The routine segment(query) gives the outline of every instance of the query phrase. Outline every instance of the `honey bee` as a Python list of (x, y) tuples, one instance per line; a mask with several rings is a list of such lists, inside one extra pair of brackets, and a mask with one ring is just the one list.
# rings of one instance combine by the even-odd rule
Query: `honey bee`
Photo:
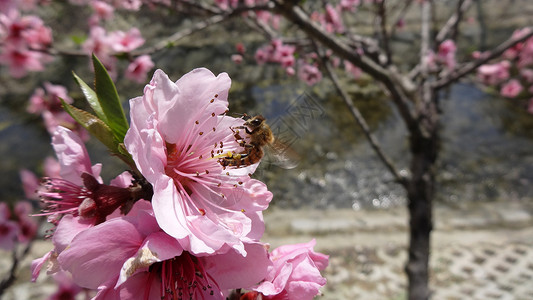
[[(297, 165), (296, 160), (296, 154), (275, 138), (275, 136), (262, 115), (258, 115), (251, 117), (245, 115), (243, 116), (246, 120), (242, 126), (232, 127), (235, 139), (244, 150), (238, 153), (229, 152), (225, 156), (221, 157), (219, 161), (222, 166), (233, 166), (237, 167), (244, 166), (248, 166), (257, 163), (264, 157), (266, 148), (272, 156), (274, 164), (287, 169), (293, 168)], [(248, 140), (241, 136), (239, 129), (243, 129), (247, 136)]]

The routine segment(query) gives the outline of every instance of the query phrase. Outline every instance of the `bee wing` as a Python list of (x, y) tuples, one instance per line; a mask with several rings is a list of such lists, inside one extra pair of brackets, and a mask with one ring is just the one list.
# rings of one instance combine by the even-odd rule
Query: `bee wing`
[(300, 157), (296, 151), (289, 146), (280, 141), (276, 139), (273, 143), (266, 146), (265, 149), (266, 149), (265, 154), (267, 161), (279, 167), (286, 169), (291, 169), (296, 167), (299, 163)]

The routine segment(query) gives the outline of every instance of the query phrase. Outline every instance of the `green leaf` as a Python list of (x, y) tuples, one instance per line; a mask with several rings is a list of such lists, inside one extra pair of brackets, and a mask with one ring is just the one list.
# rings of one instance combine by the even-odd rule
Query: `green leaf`
[(87, 101), (98, 117), (106, 123), (108, 123), (107, 118), (102, 108), (98, 99), (97, 95), (92, 88), (91, 88), (78, 76), (73, 72), (73, 75), (75, 79), (83, 93)]
[(111, 129), (100, 119), (96, 116), (90, 113), (83, 110), (77, 108), (67, 103), (62, 99), (61, 100), (64, 109), (80, 124), (99, 140), (113, 153), (117, 153), (117, 146), (118, 144), (115, 139)]
[(87, 36), (81, 35), (71, 35), (71, 40), (77, 45), (82, 45), (83, 43), (87, 38)]
[(106, 121), (105, 122), (109, 127), (118, 141), (122, 142), (129, 127), (128, 123), (121, 104), (120, 99), (115, 86), (106, 69), (94, 54), (92, 57), (95, 73), (95, 89), (97, 97)]

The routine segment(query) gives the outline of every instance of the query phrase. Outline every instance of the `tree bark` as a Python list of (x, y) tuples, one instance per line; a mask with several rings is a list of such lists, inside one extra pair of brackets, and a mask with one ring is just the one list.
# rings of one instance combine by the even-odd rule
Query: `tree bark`
[(411, 177), (406, 185), (410, 220), (409, 227), (410, 233), (409, 250), (408, 261), (405, 268), (408, 278), (408, 299), (413, 300), (421, 300), (430, 298), (429, 280), (430, 234), (433, 227), (432, 212), (432, 202), (435, 192), (435, 164), (437, 156), (439, 143), (438, 113), (436, 110), (436, 102), (434, 98), (422, 113), (428, 118), (422, 122), (424, 129), (424, 134), (411, 133), (410, 144), (412, 156), (411, 167)]

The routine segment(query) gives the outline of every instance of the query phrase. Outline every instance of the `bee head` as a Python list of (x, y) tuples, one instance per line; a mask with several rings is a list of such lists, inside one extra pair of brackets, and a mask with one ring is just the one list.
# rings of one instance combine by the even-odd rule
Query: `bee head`
[(243, 124), (246, 126), (248, 126), (252, 128), (256, 128), (260, 126), (265, 120), (265, 119), (262, 115), (258, 115), (248, 120)]

